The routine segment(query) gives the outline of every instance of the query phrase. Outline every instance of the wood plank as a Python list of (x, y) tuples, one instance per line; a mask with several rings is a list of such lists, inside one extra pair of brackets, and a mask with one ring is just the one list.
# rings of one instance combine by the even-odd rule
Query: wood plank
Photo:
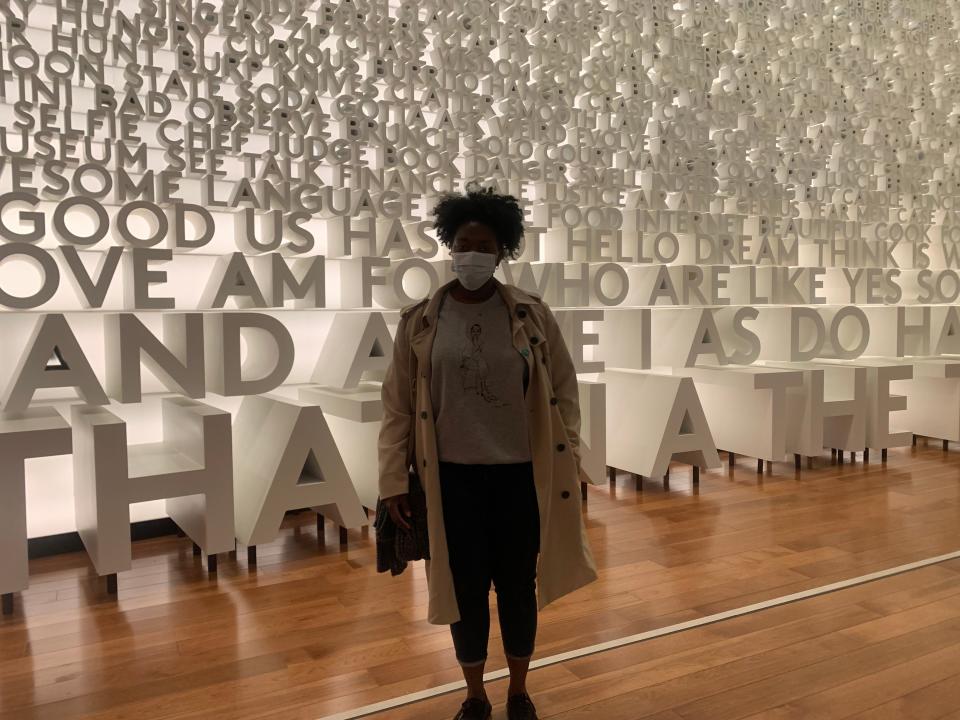
[[(310, 517), (293, 515), (277, 542), (259, 546), (257, 568), (223, 558), (217, 579), (209, 578), (185, 539), (163, 538), (135, 543), (133, 568), (120, 576), (120, 597), (109, 599), (81, 553), (31, 561), (31, 587), (18, 601), (15, 615), (0, 621), (0, 716), (40, 718), (232, 718), (310, 718), (431, 687), (459, 678), (447, 629), (426, 623), (427, 597), (422, 566), (396, 579), (377, 574), (370, 534), (352, 533), (345, 552), (332, 534), (319, 546)], [(651, 482), (641, 494), (628, 485), (590, 489), (586, 520), (602, 577), (597, 583), (552, 605), (541, 616), (539, 656), (591, 645), (957, 549), (955, 520), (960, 503), (960, 456), (921, 448), (890, 451), (888, 465), (827, 466), (795, 476), (792, 470), (758, 478), (752, 469), (703, 473), (696, 493), (684, 473), (674, 472), (669, 492)], [(960, 560), (539, 671), (532, 678), (539, 707), (551, 716), (632, 720), (641, 712), (659, 720), (755, 713), (820, 713), (843, 687), (863, 705), (870, 697), (868, 671), (886, 680), (875, 706), (914, 709), (947, 697), (955, 681), (935, 664), (952, 660), (960, 611)], [(451, 695), (406, 711), (409, 717), (450, 717), (459, 700)], [(491, 669), (504, 666), (496, 629), (491, 640)], [(904, 697), (888, 697), (898, 673), (904, 673)], [(930, 684), (919, 687), (926, 669)]]
[(960, 674), (955, 674), (947, 678), (933, 682), (919, 689), (907, 692), (900, 697), (851, 716), (851, 720), (883, 720), (888, 718), (899, 720), (934, 720), (938, 718), (955, 717), (958, 712), (957, 706), (960, 695)]
[[(952, 679), (960, 665), (960, 645), (953, 645), (877, 672), (792, 701), (787, 704), (765, 709), (749, 717), (750, 720), (772, 717), (785, 720), (801, 720), (831, 717), (844, 717), (871, 709), (887, 701), (895, 700), (915, 690), (919, 690), (939, 681)], [(954, 696), (955, 703), (960, 696)], [(821, 672), (828, 669), (820, 667)]]
[(797, 698), (818, 692), (940, 651), (956, 652), (956, 640), (960, 634), (960, 597), (923, 604), (900, 613), (878, 617), (870, 614), (859, 617), (851, 612), (860, 605), (847, 605), (846, 590), (794, 604), (802, 609), (808, 603), (829, 601), (843, 611), (840, 616), (827, 610), (810, 617), (810, 622), (800, 619), (695, 649), (635, 663), (639, 648), (614, 651), (591, 661), (595, 666), (584, 681), (564, 689), (574, 706), (556, 713), (556, 717), (566, 719), (600, 717), (617, 720), (644, 716), (669, 709), (686, 718), (763, 716)]

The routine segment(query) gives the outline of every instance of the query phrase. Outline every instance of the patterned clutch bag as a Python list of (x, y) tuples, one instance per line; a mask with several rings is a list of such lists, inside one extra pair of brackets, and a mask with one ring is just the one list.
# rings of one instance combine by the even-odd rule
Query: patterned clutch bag
[(408, 496), (411, 514), (407, 521), (412, 526), (409, 530), (397, 526), (391, 518), (386, 504), (382, 499), (378, 499), (374, 528), (375, 528), (377, 548), (377, 570), (381, 573), (389, 571), (394, 576), (401, 574), (410, 561), (430, 560), (426, 497), (418, 475), (410, 471)]

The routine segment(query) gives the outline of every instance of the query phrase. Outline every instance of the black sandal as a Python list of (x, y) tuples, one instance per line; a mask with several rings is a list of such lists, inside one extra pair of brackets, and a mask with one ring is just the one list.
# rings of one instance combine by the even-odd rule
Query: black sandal
[(523, 693), (509, 697), (507, 704), (507, 714), (508, 720), (538, 720), (537, 710), (528, 694)]
[(489, 701), (476, 698), (468, 698), (462, 705), (460, 710), (453, 720), (490, 720), (492, 713), (492, 707)]

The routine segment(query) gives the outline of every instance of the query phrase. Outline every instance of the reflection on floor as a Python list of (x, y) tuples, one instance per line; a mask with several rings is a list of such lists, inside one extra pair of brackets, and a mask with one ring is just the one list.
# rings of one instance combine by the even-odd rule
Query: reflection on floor
[[(291, 516), (290, 527), (278, 542), (258, 549), (258, 566), (248, 571), (245, 555), (221, 560), (218, 578), (210, 581), (187, 540), (172, 538), (136, 543), (134, 569), (120, 577), (120, 599), (110, 600), (81, 555), (47, 558), (31, 564), (31, 585), (13, 617), (0, 621), (0, 718), (194, 718), (306, 720), (435, 686), (459, 678), (446, 629), (424, 623), (426, 596), (422, 568), (396, 579), (376, 574), (371, 536), (356, 532), (342, 551), (333, 527), (320, 546), (311, 515)], [(757, 476), (755, 463), (745, 458), (734, 471), (703, 472), (698, 489), (691, 486), (689, 468), (673, 467), (669, 490), (648, 479), (641, 494), (630, 477), (589, 490), (587, 521), (602, 577), (599, 582), (550, 608), (542, 616), (538, 654), (551, 655), (960, 549), (960, 454), (920, 446), (891, 452), (887, 463), (830, 465), (829, 455), (798, 475), (791, 463), (777, 464), (772, 475)], [(630, 719), (776, 717), (943, 717), (913, 709), (957, 705), (960, 631), (960, 564), (953, 561), (871, 584), (542, 670), (532, 681), (545, 717)], [(385, 715), (386, 718), (451, 718), (457, 697), (447, 697)], [(502, 655), (493, 656), (490, 669), (503, 666)]]
[[(960, 691), (960, 561), (954, 560), (902, 575), (678, 634), (538, 671), (531, 678), (541, 716), (558, 720), (720, 720), (776, 718), (851, 718), (877, 720), (956, 717)], [(460, 698), (449, 696), (376, 716), (381, 720), (448, 720)], [(504, 681), (490, 686), (490, 693), (501, 705), (506, 693)], [(496, 720), (506, 717), (501, 708)]]

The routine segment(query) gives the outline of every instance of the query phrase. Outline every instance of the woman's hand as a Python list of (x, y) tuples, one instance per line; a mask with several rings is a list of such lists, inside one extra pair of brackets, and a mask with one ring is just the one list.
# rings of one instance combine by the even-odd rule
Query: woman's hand
[(400, 495), (388, 498), (385, 501), (390, 516), (396, 525), (410, 531), (411, 526), (407, 520), (412, 515), (410, 507), (409, 498), (407, 494)]

